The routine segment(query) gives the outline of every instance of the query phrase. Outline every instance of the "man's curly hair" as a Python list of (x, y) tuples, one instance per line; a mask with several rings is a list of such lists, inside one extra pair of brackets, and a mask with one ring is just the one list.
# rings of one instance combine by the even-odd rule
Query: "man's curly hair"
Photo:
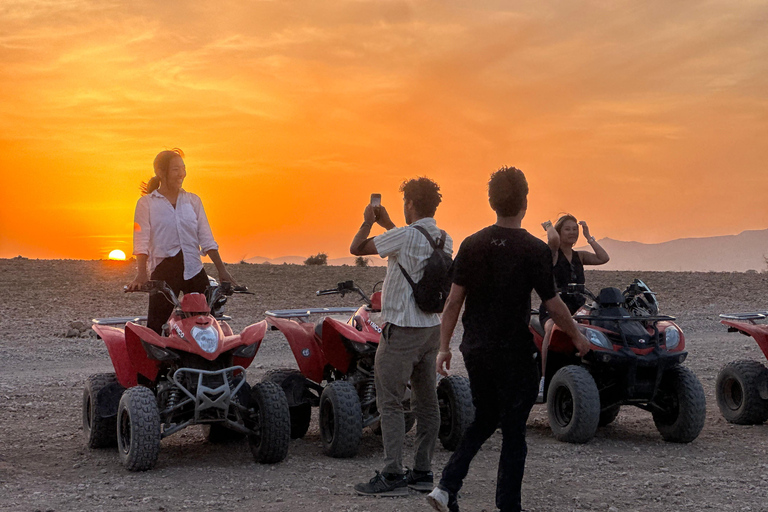
[(512, 217), (517, 215), (526, 204), (528, 190), (529, 192), (527, 181), (523, 172), (515, 167), (509, 167), (503, 166), (491, 175), (488, 184), (489, 201), (492, 208), (497, 214), (503, 217)]
[(438, 184), (426, 177), (420, 177), (403, 182), (400, 187), (400, 192), (402, 192), (405, 200), (413, 201), (414, 207), (419, 216), (424, 217), (433, 217), (439, 204), (442, 200), (442, 196), (439, 192), (440, 188)]

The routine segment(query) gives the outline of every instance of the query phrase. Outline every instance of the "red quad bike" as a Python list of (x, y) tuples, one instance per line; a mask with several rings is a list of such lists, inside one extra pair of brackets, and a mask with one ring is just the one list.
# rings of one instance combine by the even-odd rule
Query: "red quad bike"
[[(569, 337), (555, 325), (549, 347), (545, 383), (545, 394), (550, 425), (556, 438), (565, 442), (584, 443), (593, 438), (598, 427), (610, 424), (617, 416), (622, 405), (632, 405), (652, 413), (656, 427), (666, 441), (684, 443), (692, 442), (703, 429), (705, 417), (705, 395), (701, 384), (693, 372), (682, 365), (687, 356), (683, 333), (670, 316), (659, 315), (655, 295), (642, 280), (635, 279), (623, 293), (617, 288), (603, 288), (596, 297), (582, 285), (570, 284), (566, 292), (582, 295), (593, 300), (574, 314), (579, 329), (590, 342), (592, 350), (580, 359)], [(544, 332), (537, 315), (533, 315), (530, 327), (537, 345), (541, 350)]]
[[(161, 336), (150, 329), (137, 323), (142, 318), (95, 319), (93, 328), (106, 344), (115, 372), (88, 377), (83, 395), (83, 428), (88, 448), (101, 448), (117, 445), (121, 462), (130, 471), (150, 470), (158, 459), (161, 439), (192, 425), (203, 425), (209, 442), (219, 442), (247, 435), (252, 453), (256, 461), (264, 463), (280, 462), (286, 457), (290, 438), (289, 406), (280, 387), (268, 382), (248, 386), (245, 371), (256, 355), (268, 326), (265, 321), (250, 325), (239, 334), (233, 333), (222, 311), (228, 296), (238, 292), (247, 293), (244, 288), (234, 288), (227, 282), (209, 288), (205, 294), (186, 293), (180, 301), (164, 281), (149, 281), (141, 291), (163, 294), (175, 307)], [(124, 329), (111, 326), (126, 321)]]
[[(763, 424), (768, 418), (768, 370), (761, 362), (750, 360), (738, 360), (727, 363), (719, 372), (716, 382), (716, 396), (719, 409), (726, 420), (732, 423), (745, 425), (754, 424)], [(721, 314), (721, 323), (728, 327), (728, 332), (737, 332), (754, 338), (764, 355), (768, 356), (768, 325), (755, 322), (768, 317), (768, 311), (751, 313)]]
[[(312, 406), (319, 406), (319, 428), (324, 453), (336, 458), (352, 457), (357, 454), (363, 428), (368, 427), (378, 431), (380, 416), (376, 406), (376, 394), (374, 380), (374, 360), (382, 329), (377, 325), (371, 315), (381, 311), (381, 292), (374, 291), (370, 298), (351, 281), (338, 283), (337, 288), (317, 291), (316, 296), (353, 293), (360, 296), (365, 304), (359, 307), (308, 308), (266, 311), (267, 321), (272, 329), (281, 331), (289, 343), (298, 365), (298, 369), (284, 369), (268, 372), (264, 379), (280, 385), (285, 392), (290, 409), (292, 439), (305, 436), (309, 426)], [(439, 438), (446, 449), (453, 450), (475, 416), (468, 379), (458, 376), (450, 376), (439, 381), (437, 388), (441, 417)], [(416, 420), (407, 408), (406, 413), (406, 431), (410, 430)], [(323, 316), (315, 323), (309, 321), (310, 316)]]

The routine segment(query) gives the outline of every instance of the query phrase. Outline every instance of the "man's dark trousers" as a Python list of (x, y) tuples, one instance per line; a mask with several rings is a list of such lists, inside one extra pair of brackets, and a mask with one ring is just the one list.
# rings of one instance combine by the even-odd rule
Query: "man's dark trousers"
[(503, 437), (497, 477), (496, 506), (503, 512), (521, 511), (521, 488), (527, 451), (525, 436), (527, 419), (537, 397), (539, 376), (536, 361), (528, 351), (524, 356), (505, 349), (499, 349), (486, 352), (468, 351), (463, 356), (471, 387), (476, 412), (475, 419), (466, 432), (443, 472), (440, 486), (452, 493), (458, 493), (467, 474), (470, 463), (483, 444), (495, 431), (500, 423)]

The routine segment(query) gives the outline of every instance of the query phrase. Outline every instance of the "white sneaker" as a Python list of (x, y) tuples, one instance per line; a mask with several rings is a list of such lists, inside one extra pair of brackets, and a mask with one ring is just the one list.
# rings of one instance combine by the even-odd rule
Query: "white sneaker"
[(432, 492), (429, 493), (426, 499), (431, 506), (436, 510), (440, 512), (449, 512), (448, 504), (449, 500), (449, 496), (448, 492), (438, 487), (435, 487)]

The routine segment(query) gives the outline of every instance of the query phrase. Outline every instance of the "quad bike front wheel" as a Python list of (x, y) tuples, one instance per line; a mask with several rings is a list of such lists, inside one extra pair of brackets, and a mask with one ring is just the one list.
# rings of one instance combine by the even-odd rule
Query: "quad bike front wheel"
[(274, 382), (282, 388), (288, 401), (290, 415), (291, 429), (291, 439), (303, 438), (306, 434), (309, 428), (311, 420), (311, 406), (310, 402), (306, 401), (305, 393), (306, 389), (305, 382), (306, 380), (299, 370), (282, 368), (282, 369), (271, 370), (266, 373), (262, 381)]
[(255, 460), (261, 463), (276, 463), (284, 460), (287, 455), (290, 441), (290, 416), (287, 399), (281, 387), (273, 382), (261, 382), (251, 387), (250, 405), (251, 415), (247, 424), (254, 432), (248, 436), (251, 451)]
[(142, 386), (136, 386), (126, 390), (120, 399), (117, 417), (117, 437), (119, 458), (122, 464), (130, 471), (145, 471), (153, 468), (159, 456), (161, 436), (161, 427), (160, 416), (155, 396), (151, 390)]
[(662, 377), (657, 396), (654, 400), (657, 409), (653, 411), (654, 423), (664, 439), (669, 442), (688, 443), (697, 438), (704, 426), (706, 411), (705, 395), (702, 385), (694, 373), (688, 368), (681, 366), (676, 366), (665, 371)]
[(474, 419), (475, 413), (469, 381), (466, 377), (452, 375), (441, 379), (438, 383), (437, 388), (438, 403), (440, 410), (440, 425), (438, 437), (445, 450), (454, 451), (457, 447), (462, 436)]
[(763, 424), (768, 418), (768, 369), (762, 364), (756, 361), (748, 360), (738, 360), (726, 364), (719, 373), (716, 382), (716, 395), (718, 406), (725, 419), (729, 422), (742, 425)]
[(571, 443), (586, 443), (594, 437), (600, 420), (600, 399), (598, 390), (593, 377), (584, 367), (574, 365), (570, 365), (562, 368), (555, 373), (549, 386), (547, 404), (548, 415), (551, 429), (558, 440)]
[(320, 434), (324, 453), (334, 458), (347, 458), (356, 456), (362, 436), (362, 414), (360, 402), (357, 392), (353, 385), (346, 381), (335, 381), (328, 384), (321, 394), (319, 409), (319, 420)]
[(116, 433), (116, 414), (119, 401), (124, 389), (120, 386), (114, 373), (94, 374), (87, 379), (83, 394), (83, 406), (82, 410), (83, 422), (83, 431), (86, 444), (89, 448), (103, 448), (115, 446), (117, 440)]

